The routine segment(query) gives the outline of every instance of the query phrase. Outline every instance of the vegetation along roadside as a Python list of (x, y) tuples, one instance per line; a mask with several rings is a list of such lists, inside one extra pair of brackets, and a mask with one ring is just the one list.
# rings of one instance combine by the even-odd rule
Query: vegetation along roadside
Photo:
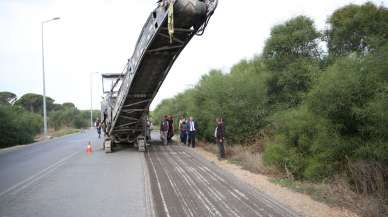
[[(0, 92), (0, 148), (31, 143), (38, 139), (42, 132), (43, 124), (42, 95), (28, 93), (18, 98), (14, 93), (8, 92)], [(84, 111), (77, 109), (73, 103), (56, 104), (51, 97), (46, 97), (46, 102), (48, 114), (49, 135), (56, 137), (73, 133), (90, 126), (90, 111)], [(96, 118), (100, 116), (100, 111), (93, 111), (93, 116)]]
[[(307, 193), (312, 192), (313, 198), (338, 206), (344, 206), (356, 209), (362, 216), (388, 216), (388, 207), (388, 57), (388, 8), (370, 3), (360, 5), (348, 5), (335, 11), (327, 20), (327, 29), (317, 31), (311, 18), (298, 16), (272, 28), (270, 36), (260, 54), (250, 59), (244, 60), (233, 66), (229, 72), (213, 70), (203, 77), (195, 87), (162, 102), (151, 114), (156, 125), (164, 114), (192, 116), (196, 118), (200, 126), (199, 136), (205, 141), (213, 141), (215, 118), (221, 116), (225, 119), (230, 161), (238, 162), (242, 165), (254, 163), (253, 172), (274, 174), (274, 182)], [(239, 153), (233, 149), (244, 150)], [(320, 190), (311, 190), (323, 186)]]

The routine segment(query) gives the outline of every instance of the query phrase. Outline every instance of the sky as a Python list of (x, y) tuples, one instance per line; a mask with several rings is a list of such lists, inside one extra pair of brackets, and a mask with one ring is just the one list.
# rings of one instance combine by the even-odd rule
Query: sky
[[(10, 91), (20, 96), (29, 92), (42, 94), (42, 65), (41, 22), (57, 16), (61, 19), (44, 24), (44, 41), (46, 84), (46, 95), (52, 97), (57, 103), (72, 102), (80, 109), (90, 109), (92, 88), (93, 108), (99, 110), (102, 94), (101, 76), (97, 73), (120, 73), (134, 49), (136, 41), (147, 18), (156, 5), (156, 0), (0, 0), (0, 91)], [(152, 111), (163, 99), (171, 97), (195, 85), (201, 77), (212, 69), (220, 69), (227, 73), (230, 68), (241, 60), (260, 54), (273, 26), (282, 23), (295, 16), (304, 15), (313, 19), (316, 27), (320, 30), (327, 28), (326, 20), (334, 10), (351, 3), (360, 4), (368, 2), (364, 0), (290, 0), (219, 0), (218, 6), (203, 36), (195, 36), (181, 54), (173, 66), (151, 106)], [(388, 6), (388, 0), (373, 0), (374, 4)]]

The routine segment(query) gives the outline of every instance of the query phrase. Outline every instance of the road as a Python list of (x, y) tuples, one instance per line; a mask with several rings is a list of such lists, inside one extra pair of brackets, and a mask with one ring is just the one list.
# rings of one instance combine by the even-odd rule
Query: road
[(232, 175), (222, 170), (213, 163), (206, 160), (197, 154), (190, 148), (178, 145), (164, 146), (159, 145), (152, 147), (146, 155), (149, 172), (151, 181), (151, 185), (156, 216), (165, 217), (178, 217), (187, 216), (191, 217), (208, 216), (255, 217), (288, 217), (299, 216), (288, 208), (275, 201), (268, 196), (258, 191), (252, 187), (242, 182)]
[[(139, 153), (134, 149), (125, 149), (112, 154), (105, 154), (101, 149), (102, 140), (97, 139), (95, 130), (82, 133), (27, 146), (16, 150), (0, 152), (0, 217), (27, 217), (37, 216), (41, 217), (66, 216), (77, 216), (81, 217), (104, 216), (116, 217), (129, 216), (138, 217), (147, 215), (146, 202), (144, 186), (144, 172), (145, 165), (143, 153)], [(94, 153), (86, 154), (86, 146), (89, 141), (93, 143)]]
[[(274, 217), (283, 216), (297, 216), (297, 214), (229, 174), (223, 171), (214, 164), (204, 159), (189, 148), (177, 145), (161, 146), (157, 134), (153, 134), (153, 146), (145, 153), (137, 152), (136, 148), (125, 148), (106, 155), (101, 149), (102, 140), (97, 138), (95, 131), (81, 133), (34, 144), (8, 151), (0, 151), (0, 217), (49, 216), (79, 216), (83, 217), (102, 216), (117, 217), (126, 216), (135, 217), (150, 216), (170, 217), (199, 216), (264, 216)], [(89, 140), (93, 146), (93, 154), (87, 154), (85, 150)]]

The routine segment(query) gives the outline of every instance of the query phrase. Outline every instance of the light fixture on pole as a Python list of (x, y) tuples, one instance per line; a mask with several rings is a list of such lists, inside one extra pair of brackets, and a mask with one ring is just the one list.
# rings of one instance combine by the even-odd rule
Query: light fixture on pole
[(42, 65), (43, 83), (43, 111), (44, 129), (44, 135), (47, 136), (47, 118), (46, 103), (46, 99), (45, 80), (45, 74), (44, 49), (44, 24), (55, 20), (59, 20), (60, 18), (58, 17), (57, 17), (47, 20), (41, 22), (41, 30), (42, 48)]

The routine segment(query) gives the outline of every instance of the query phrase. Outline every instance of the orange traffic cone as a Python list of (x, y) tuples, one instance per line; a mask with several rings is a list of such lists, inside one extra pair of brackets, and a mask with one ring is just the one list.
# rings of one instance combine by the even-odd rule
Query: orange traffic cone
[(90, 140), (87, 146), (86, 152), (88, 153), (92, 153), (92, 146), (90, 142)]

